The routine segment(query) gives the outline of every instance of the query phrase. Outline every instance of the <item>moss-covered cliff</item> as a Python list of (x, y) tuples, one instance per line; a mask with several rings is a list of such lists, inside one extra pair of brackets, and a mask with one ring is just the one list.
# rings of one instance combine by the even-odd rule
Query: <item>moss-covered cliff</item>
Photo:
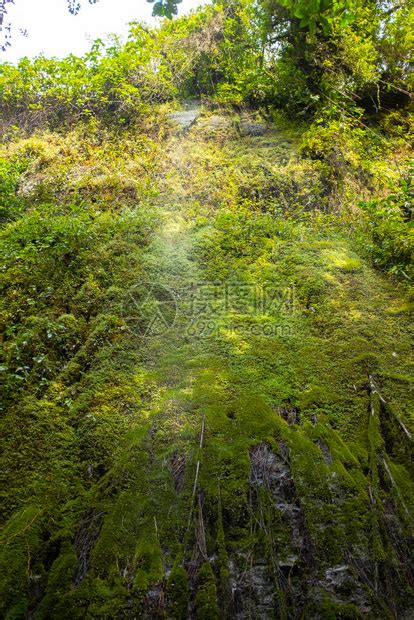
[(375, 271), (363, 254), (354, 211), (335, 212), (335, 196), (324, 166), (299, 154), (301, 131), (282, 123), (221, 111), (196, 110), (194, 123), (183, 130), (160, 107), (142, 130), (114, 136), (93, 128), (14, 141), (2, 147), (4, 160), (15, 164), (14, 219), (3, 229), (4, 294), (6, 408), (2, 422), (5, 522), (1, 560), (3, 617), (9, 618), (410, 618), (414, 612), (412, 550), (414, 499), (410, 402), (412, 398), (409, 305), (406, 289)]

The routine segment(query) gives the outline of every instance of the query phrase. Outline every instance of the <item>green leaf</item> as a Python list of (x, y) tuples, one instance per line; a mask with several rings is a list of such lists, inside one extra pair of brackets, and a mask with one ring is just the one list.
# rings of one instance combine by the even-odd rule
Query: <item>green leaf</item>
[(299, 6), (293, 11), (293, 15), (299, 19), (302, 19), (306, 17), (306, 11), (304, 7), (303, 6)]
[(332, 27), (332, 19), (330, 19), (326, 17), (321, 15), (320, 18), (320, 22), (325, 33), (326, 34), (327, 34), (331, 31)]

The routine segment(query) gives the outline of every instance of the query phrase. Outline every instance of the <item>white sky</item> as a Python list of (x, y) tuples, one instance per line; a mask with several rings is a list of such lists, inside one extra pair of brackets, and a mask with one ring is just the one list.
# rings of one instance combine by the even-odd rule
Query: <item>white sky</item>
[[(0, 52), (0, 62), (15, 62), (23, 56), (33, 57), (42, 53), (47, 56), (62, 57), (70, 53), (81, 55), (89, 49), (91, 40), (104, 37), (110, 33), (123, 34), (127, 33), (127, 22), (134, 20), (139, 20), (154, 24), (157, 20), (152, 17), (152, 5), (145, 0), (101, 0), (95, 5), (89, 5), (87, 0), (82, 0), (82, 8), (77, 16), (69, 15), (66, 0), (15, 0), (15, 5), (9, 4), (6, 19), (12, 22), (13, 29), (12, 46), (5, 52)], [(183, 0), (179, 7), (179, 16), (196, 7), (207, 2), (209, 0)], [(20, 34), (19, 29), (28, 29), (28, 38)]]

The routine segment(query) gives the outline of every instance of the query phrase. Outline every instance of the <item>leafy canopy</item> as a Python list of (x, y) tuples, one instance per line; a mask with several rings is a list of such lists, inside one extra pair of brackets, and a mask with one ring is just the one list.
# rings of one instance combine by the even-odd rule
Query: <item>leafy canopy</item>
[(354, 0), (278, 0), (279, 4), (288, 10), (292, 16), (300, 20), (299, 24), (301, 28), (307, 29), (314, 35), (319, 27), (327, 34), (331, 32), (334, 22), (337, 21), (341, 27), (345, 27), (355, 19), (354, 6)]

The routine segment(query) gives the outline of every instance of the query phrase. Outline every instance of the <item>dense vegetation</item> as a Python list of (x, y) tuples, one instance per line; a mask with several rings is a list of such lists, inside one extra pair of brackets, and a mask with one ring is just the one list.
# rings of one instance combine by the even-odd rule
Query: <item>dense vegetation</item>
[[(207, 6), (155, 28), (133, 23), (128, 40), (96, 41), (84, 57), (22, 59), (18, 65), (0, 64), (0, 163), (2, 383), (2, 486), (1, 617), (20, 618), (411, 618), (414, 613), (413, 517), (414, 497), (412, 386), (413, 231), (412, 124), (410, 96), (414, 11), (412, 2), (348, 1), (235, 0)], [(160, 307), (169, 319), (177, 304), (176, 320), (160, 331), (150, 320)]]

